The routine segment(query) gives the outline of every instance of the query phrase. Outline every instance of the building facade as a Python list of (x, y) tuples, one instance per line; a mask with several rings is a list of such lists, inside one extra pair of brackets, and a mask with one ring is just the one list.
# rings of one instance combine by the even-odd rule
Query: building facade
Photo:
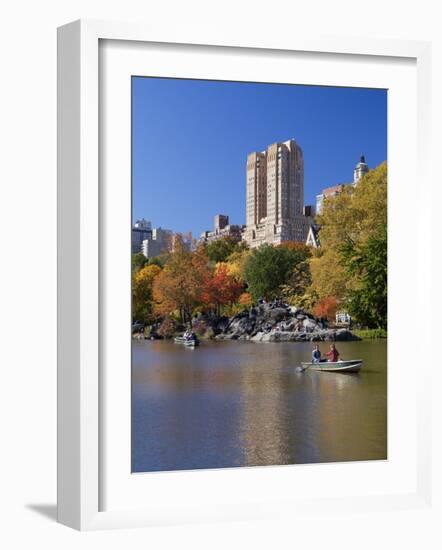
[(150, 236), (142, 241), (141, 248), (141, 253), (147, 258), (152, 258), (166, 252), (171, 250), (173, 246), (173, 232), (169, 230), (159, 227), (151, 230)]
[(202, 243), (208, 243), (223, 238), (230, 238), (235, 241), (239, 242), (242, 238), (242, 233), (244, 229), (244, 226), (236, 225), (231, 225), (229, 222), (229, 216), (221, 214), (217, 214), (214, 218), (214, 226), (213, 231), (206, 231), (201, 234), (199, 241)]
[(320, 194), (316, 195), (316, 214), (321, 214), (323, 206), (324, 199), (333, 197), (341, 193), (345, 186), (349, 185), (352, 186), (356, 186), (360, 180), (365, 174), (369, 172), (369, 168), (367, 163), (365, 161), (365, 156), (361, 154), (360, 160), (357, 164), (353, 172), (353, 182), (335, 185), (324, 189)]
[(304, 200), (304, 165), (302, 148), (292, 139), (285, 142), (280, 142), (270, 145), (264, 152), (254, 152), (248, 155), (247, 162), (246, 197), (246, 228), (244, 232), (244, 239), (253, 249), (265, 243), (276, 245), (286, 241), (305, 242), (309, 228), (309, 224), (303, 212)]
[(152, 237), (152, 229), (151, 222), (146, 220), (143, 217), (141, 220), (137, 220), (133, 225), (132, 230), (132, 236), (131, 240), (132, 244), (132, 254), (142, 253), (142, 245), (143, 241)]

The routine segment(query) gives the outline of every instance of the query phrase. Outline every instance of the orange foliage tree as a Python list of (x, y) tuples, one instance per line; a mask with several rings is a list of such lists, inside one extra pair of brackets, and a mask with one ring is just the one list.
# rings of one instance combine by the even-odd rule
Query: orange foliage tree
[(176, 238), (174, 244), (174, 250), (164, 268), (154, 281), (153, 288), (153, 296), (155, 303), (155, 311), (161, 315), (169, 315), (178, 312), (183, 323), (189, 322), (192, 317), (193, 310), (202, 303), (202, 291), (210, 271), (208, 260), (203, 247), (199, 247), (194, 253), (189, 252), (184, 246), (181, 238)]
[(206, 277), (202, 291), (202, 298), (203, 304), (215, 310), (218, 315), (220, 312), (221, 306), (235, 303), (238, 299), (243, 289), (243, 285), (239, 282), (229, 273), (228, 266), (223, 263), (219, 263), (214, 272), (210, 274)]
[(333, 296), (329, 296), (319, 300), (316, 304), (313, 310), (314, 315), (321, 318), (324, 317), (330, 320), (334, 320), (336, 314), (338, 303), (337, 299)]
[(253, 306), (253, 300), (251, 294), (247, 292), (244, 292), (239, 296), (238, 303), (241, 305), (245, 307), (250, 307), (252, 304)]

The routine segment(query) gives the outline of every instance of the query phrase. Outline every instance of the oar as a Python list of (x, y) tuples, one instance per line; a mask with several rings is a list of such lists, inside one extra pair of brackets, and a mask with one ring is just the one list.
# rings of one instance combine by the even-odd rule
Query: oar
[(304, 366), (301, 365), (301, 366), (296, 367), (295, 372), (302, 372), (302, 373), (310, 367), (310, 365)]

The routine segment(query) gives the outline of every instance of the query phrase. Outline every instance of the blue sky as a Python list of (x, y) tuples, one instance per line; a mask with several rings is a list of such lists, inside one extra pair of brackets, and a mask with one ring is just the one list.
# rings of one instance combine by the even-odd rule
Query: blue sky
[(132, 77), (132, 158), (133, 220), (143, 217), (152, 221), (154, 227), (160, 226), (180, 232), (192, 231), (195, 237), (213, 226), (213, 216), (218, 213), (229, 215), (231, 223), (245, 224), (246, 157), (248, 153), (265, 149), (269, 144), (294, 138), (303, 149), (305, 168), (305, 204), (314, 204), (316, 194), (325, 187), (352, 181), (353, 169), (361, 154), (365, 154), (369, 167), (375, 167), (387, 158), (387, 90), (228, 82)]

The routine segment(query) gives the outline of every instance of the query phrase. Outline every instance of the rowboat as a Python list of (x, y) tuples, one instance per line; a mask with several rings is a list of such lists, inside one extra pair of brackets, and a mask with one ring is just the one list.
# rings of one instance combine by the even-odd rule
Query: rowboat
[(183, 336), (179, 336), (174, 338), (174, 342), (177, 343), (185, 345), (187, 347), (195, 347), (199, 345), (199, 340), (194, 338), (187, 338)]
[(301, 367), (303, 371), (307, 369), (311, 370), (329, 372), (341, 372), (354, 373), (359, 372), (362, 367), (363, 362), (360, 358), (355, 360), (344, 361), (330, 362), (317, 362), (319, 363), (303, 362), (301, 363)]
[(190, 340), (185, 342), (184, 341), (184, 346), (190, 348), (194, 348), (200, 345), (198, 340)]

